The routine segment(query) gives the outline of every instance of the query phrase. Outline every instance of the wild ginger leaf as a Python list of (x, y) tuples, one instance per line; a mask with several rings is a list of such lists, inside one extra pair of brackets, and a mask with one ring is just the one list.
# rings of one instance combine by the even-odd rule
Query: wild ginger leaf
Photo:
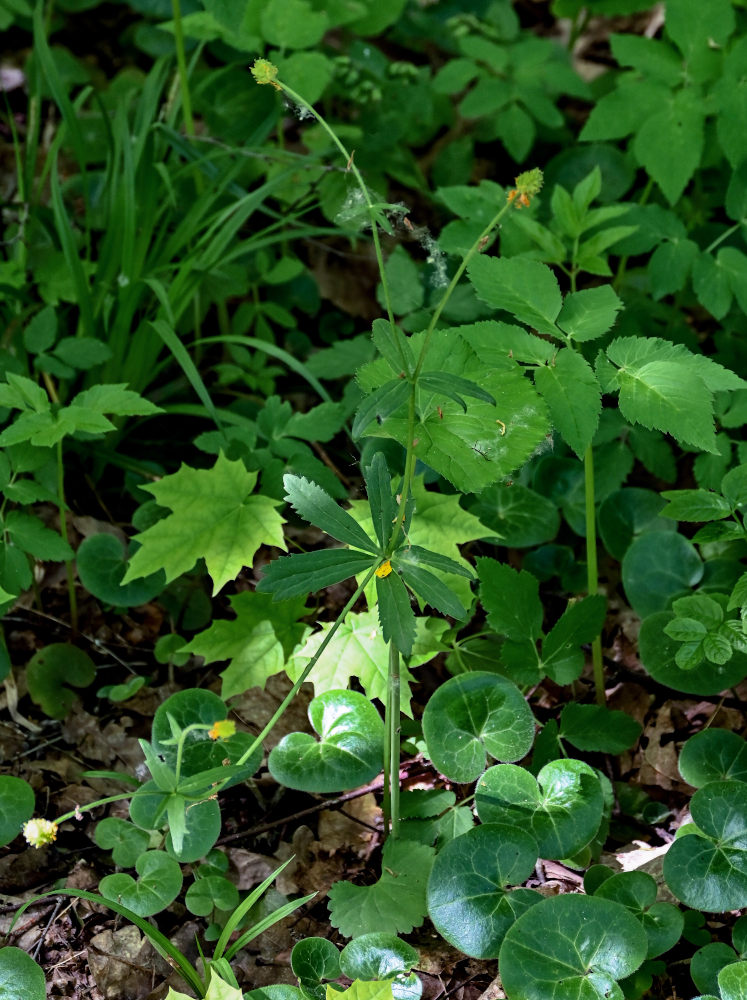
[(541, 333), (559, 336), (555, 323), (562, 306), (561, 292), (553, 272), (546, 265), (524, 258), (475, 257), (468, 268), (468, 276), (479, 298), (491, 306), (511, 313), (528, 326), (535, 328)]
[(143, 488), (152, 494), (160, 506), (169, 508), (172, 512), (136, 536), (141, 546), (132, 558), (122, 584), (164, 568), (168, 582), (191, 569), (199, 558), (204, 558), (216, 592), (229, 580), (234, 579), (244, 566), (251, 565), (257, 549), (264, 544), (286, 549), (282, 531), (283, 520), (277, 511), (277, 502), (261, 495), (251, 495), (257, 480), (257, 472), (248, 473), (242, 461), (231, 461), (220, 454), (212, 469), (198, 470), (182, 465), (179, 471)]
[(287, 500), (302, 518), (321, 529), (337, 540), (354, 547), (375, 554), (380, 553), (380, 547), (373, 541), (353, 518), (328, 495), (320, 486), (302, 477), (287, 474), (284, 479)]
[(355, 937), (368, 933), (406, 934), (422, 923), (426, 915), (426, 886), (435, 854), (433, 847), (401, 840), (388, 840), (383, 849), (381, 878), (371, 886), (357, 886), (345, 881), (335, 883), (329, 891), (330, 922), (346, 937)]
[(553, 423), (566, 443), (581, 459), (590, 444), (597, 429), (601, 412), (601, 389), (592, 368), (582, 356), (569, 348), (564, 348), (559, 351), (553, 363), (537, 368), (534, 373), (535, 384), (548, 405)]

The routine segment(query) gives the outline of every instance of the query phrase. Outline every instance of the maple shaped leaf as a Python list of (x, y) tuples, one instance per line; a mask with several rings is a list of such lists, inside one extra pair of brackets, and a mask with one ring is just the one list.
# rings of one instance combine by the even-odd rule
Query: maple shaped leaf
[[(327, 691), (347, 688), (353, 675), (359, 679), (369, 699), (376, 698), (385, 703), (388, 677), (388, 647), (384, 639), (376, 610), (349, 614), (337, 631), (309, 677), (317, 695)], [(408, 661), (411, 668), (430, 661), (443, 647), (438, 640), (449, 625), (444, 621), (420, 617), (416, 624), (416, 633), (412, 654)], [(295, 650), (285, 666), (286, 672), (293, 682), (300, 676), (334, 624), (328, 621)], [(402, 711), (411, 716), (410, 701), (410, 682), (414, 679), (403, 663), (401, 669), (401, 689)]]
[(257, 686), (264, 687), (269, 677), (283, 670), (285, 661), (298, 643), (303, 641), (308, 628), (298, 621), (307, 611), (304, 597), (275, 603), (271, 595), (248, 591), (228, 598), (237, 617), (233, 620), (217, 620), (207, 629), (195, 636), (183, 650), (204, 657), (207, 663), (223, 660), (231, 660), (228, 666), (222, 673), (221, 696), (224, 700)]
[(227, 582), (234, 579), (244, 566), (250, 565), (258, 548), (264, 544), (286, 549), (282, 530), (283, 520), (277, 510), (279, 502), (261, 495), (251, 495), (257, 480), (257, 472), (248, 472), (241, 460), (231, 461), (220, 454), (212, 469), (200, 470), (183, 465), (177, 472), (143, 488), (152, 494), (159, 505), (171, 509), (171, 513), (135, 537), (141, 546), (132, 558), (122, 584), (164, 569), (167, 583), (192, 568), (200, 557), (204, 559), (214, 584), (214, 594)]
[(394, 934), (404, 934), (421, 925), (427, 912), (426, 899), (426, 886), (435, 854), (433, 847), (401, 840), (389, 840), (384, 846), (382, 856), (382, 875), (374, 885), (362, 887), (345, 881), (334, 884), (328, 893), (331, 924), (347, 937), (376, 932)]

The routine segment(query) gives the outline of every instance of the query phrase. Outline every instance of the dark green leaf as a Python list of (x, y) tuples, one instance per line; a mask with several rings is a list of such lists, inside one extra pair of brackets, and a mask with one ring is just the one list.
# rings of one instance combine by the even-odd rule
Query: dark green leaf
[(394, 564), (401, 573), (405, 582), (422, 601), (430, 605), (442, 613), (458, 619), (464, 619), (467, 613), (460, 600), (449, 587), (433, 574), (421, 566), (418, 561), (407, 559), (407, 549), (393, 557)]
[(388, 417), (396, 412), (408, 399), (412, 390), (411, 384), (404, 379), (392, 379), (381, 386), (363, 400), (356, 413), (352, 429), (352, 436), (357, 439), (369, 426), (375, 420), (380, 424)]
[(582, 705), (572, 702), (566, 705), (561, 713), (560, 736), (578, 749), (583, 751), (619, 754), (635, 745), (641, 733), (641, 726), (635, 719), (621, 711), (608, 709), (598, 705)]
[(393, 526), (396, 515), (397, 507), (392, 490), (391, 480), (388, 470), (385, 455), (380, 451), (376, 451), (370, 466), (364, 470), (364, 477), (374, 530), (382, 548), (386, 547), (393, 530)]
[(393, 571), (385, 577), (376, 576), (376, 589), (378, 601), (379, 620), (381, 625), (383, 637), (387, 643), (392, 642), (400, 653), (407, 657), (411, 654), (415, 631), (415, 617), (408, 592), (398, 573)]
[(286, 474), (284, 481), (286, 493), (285, 498), (304, 519), (320, 528), (337, 540), (354, 547), (375, 554), (380, 552), (379, 546), (373, 541), (353, 518), (342, 508), (318, 485), (304, 478)]
[(488, 622), (497, 633), (518, 641), (539, 638), (542, 629), (543, 609), (539, 597), (539, 584), (536, 578), (526, 571), (518, 572), (507, 565), (488, 558), (479, 558), (477, 562), (477, 570), (480, 581), (480, 600), (488, 615)]
[(325, 549), (313, 552), (297, 554), (278, 559), (269, 564), (264, 575), (257, 585), (257, 591), (273, 593), (275, 600), (284, 600), (308, 594), (334, 584), (369, 569), (375, 561), (368, 555), (361, 552), (344, 549)]

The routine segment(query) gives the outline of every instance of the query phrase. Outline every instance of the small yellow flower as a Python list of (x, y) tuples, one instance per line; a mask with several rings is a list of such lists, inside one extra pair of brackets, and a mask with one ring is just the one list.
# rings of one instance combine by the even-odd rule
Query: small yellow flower
[(375, 571), (375, 575), (380, 578), (385, 578), (392, 573), (392, 568), (391, 563), (389, 560), (385, 560)]
[(230, 719), (216, 721), (208, 733), (209, 737), (214, 740), (229, 738), (236, 733), (236, 724)]
[(36, 848), (53, 842), (56, 838), (58, 827), (55, 822), (39, 818), (34, 818), (23, 824), (23, 834), (28, 844)]
[(263, 85), (268, 84), (278, 90), (282, 89), (276, 81), (278, 70), (276, 66), (266, 59), (257, 59), (251, 68), (251, 72), (258, 84)]

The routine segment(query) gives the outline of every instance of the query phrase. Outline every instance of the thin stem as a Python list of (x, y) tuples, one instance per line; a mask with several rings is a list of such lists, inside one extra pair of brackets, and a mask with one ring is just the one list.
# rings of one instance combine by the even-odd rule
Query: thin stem
[[(58, 503), (60, 527), (60, 533), (65, 543), (69, 546), (69, 541), (66, 518), (66, 508), (64, 488), (64, 471), (62, 445), (62, 438), (57, 443), (57, 471)], [(68, 594), (72, 633), (78, 632), (78, 620), (77, 597), (75, 587), (75, 577), (72, 558), (65, 561), (68, 587)]]
[[(587, 559), (587, 588), (590, 595), (598, 593), (598, 560), (596, 530), (595, 505), (594, 468), (593, 449), (591, 444), (587, 447), (584, 457), (586, 549)], [(601, 644), (601, 636), (592, 639), (592, 660), (596, 699), (599, 705), (606, 705), (606, 697)]]
[[(344, 620), (374, 575), (376, 567), (374, 565), (368, 572), (362, 582), (356, 589), (352, 595), (304, 670), (269, 721), (247, 750), (235, 764), (239, 765), (244, 764), (264, 741), (308, 677), (311, 671), (321, 657)], [(220, 791), (222, 785), (215, 789)]]
[(745, 222), (740, 221), (730, 227), (717, 238), (711, 242), (707, 248), (703, 252), (707, 254), (710, 253), (724, 241), (733, 234), (741, 229)]
[[(189, 137), (194, 138), (196, 133), (192, 109), (191, 94), (189, 84), (189, 75), (187, 66), (180, 0), (171, 0), (174, 29), (174, 38), (177, 63), (177, 70), (185, 131)], [(203, 178), (198, 165), (194, 174), (196, 192), (201, 195), (203, 189)]]
[(100, 806), (125, 799), (131, 799), (133, 792), (128, 792), (106, 797), (84, 805), (78, 806), (73, 810), (55, 819), (54, 822), (58, 826), (64, 822), (71, 819), (76, 818), (81, 814), (92, 810)]
[(388, 811), (389, 832), (392, 839), (397, 839), (399, 830), (400, 794), (399, 774), (400, 758), (400, 726), (401, 695), (400, 658), (399, 651), (393, 642), (389, 642), (389, 668), (388, 672), (385, 727), (386, 732), (385, 743), (385, 780), (386, 784), (385, 819)]

